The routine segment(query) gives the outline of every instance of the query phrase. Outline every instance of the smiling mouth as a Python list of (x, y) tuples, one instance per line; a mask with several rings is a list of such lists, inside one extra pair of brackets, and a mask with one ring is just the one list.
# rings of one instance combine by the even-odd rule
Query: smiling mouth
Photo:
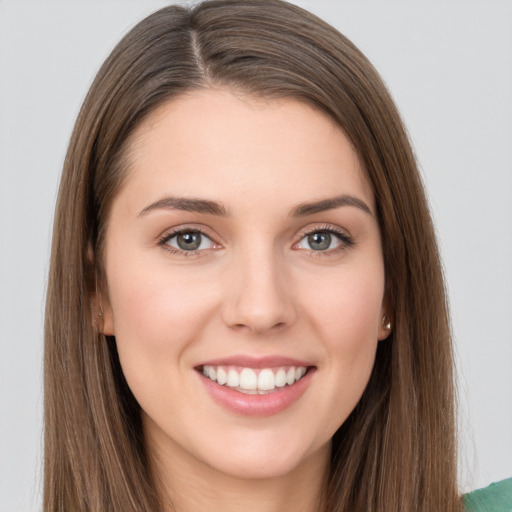
[(210, 380), (238, 392), (251, 395), (265, 395), (283, 390), (293, 385), (301, 380), (313, 367), (299, 366), (285, 366), (274, 368), (263, 368), (257, 369), (245, 367), (204, 365), (197, 368), (197, 370)]

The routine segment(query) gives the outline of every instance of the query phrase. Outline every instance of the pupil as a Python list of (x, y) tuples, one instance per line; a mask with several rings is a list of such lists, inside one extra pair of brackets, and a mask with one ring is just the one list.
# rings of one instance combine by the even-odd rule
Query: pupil
[(331, 243), (331, 237), (330, 233), (326, 232), (319, 232), (308, 235), (308, 242), (310, 246), (313, 250), (324, 250), (328, 249)]
[(194, 250), (198, 249), (201, 243), (201, 237), (200, 233), (194, 232), (188, 232), (186, 233), (182, 233), (178, 235), (177, 240), (178, 245), (181, 249), (186, 250)]

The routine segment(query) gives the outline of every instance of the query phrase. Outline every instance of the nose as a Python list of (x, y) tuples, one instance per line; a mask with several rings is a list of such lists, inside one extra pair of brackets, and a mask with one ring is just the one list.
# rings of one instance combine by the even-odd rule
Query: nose
[(259, 251), (243, 255), (230, 265), (228, 272), (229, 276), (224, 283), (225, 288), (224, 293), (223, 316), (224, 321), (230, 328), (259, 334), (267, 332), (280, 330), (292, 324), (296, 318), (296, 310), (291, 283), (285, 271), (283, 262), (269, 251)]

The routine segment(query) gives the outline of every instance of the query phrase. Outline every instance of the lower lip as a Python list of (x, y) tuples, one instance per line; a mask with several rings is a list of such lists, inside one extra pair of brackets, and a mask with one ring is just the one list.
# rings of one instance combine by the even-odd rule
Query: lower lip
[(304, 377), (292, 385), (281, 388), (276, 388), (276, 390), (262, 395), (257, 394), (255, 395), (246, 394), (232, 389), (226, 386), (222, 386), (199, 373), (198, 375), (209, 393), (216, 402), (223, 407), (228, 410), (239, 415), (259, 417), (271, 416), (279, 413), (283, 411), (299, 400), (309, 386), (315, 369), (310, 368)]

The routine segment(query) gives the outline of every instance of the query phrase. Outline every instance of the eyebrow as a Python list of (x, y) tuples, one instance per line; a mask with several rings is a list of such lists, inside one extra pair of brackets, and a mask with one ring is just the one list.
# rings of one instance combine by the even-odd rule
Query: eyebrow
[(228, 212), (226, 208), (219, 203), (210, 200), (189, 198), (173, 197), (166, 197), (156, 201), (143, 209), (138, 216), (142, 217), (154, 210), (158, 209), (187, 211), (207, 214), (219, 216), (228, 216)]
[(346, 206), (350, 206), (358, 208), (368, 214), (374, 216), (368, 205), (362, 200), (354, 196), (348, 195), (342, 195), (314, 202), (302, 203), (293, 209), (290, 216), (299, 217), (310, 215), (321, 212)]
[[(137, 216), (142, 217), (148, 214), (152, 211), (160, 209), (169, 210), (177, 210), (194, 212), (226, 217), (229, 215), (228, 210), (220, 203), (214, 201), (203, 199), (175, 197), (169, 196), (156, 201), (144, 208)], [(347, 195), (342, 195), (313, 202), (302, 203), (291, 210), (290, 215), (293, 217), (301, 217), (345, 206), (350, 206), (358, 208), (370, 215), (373, 215), (368, 205), (363, 201), (355, 196)]]

